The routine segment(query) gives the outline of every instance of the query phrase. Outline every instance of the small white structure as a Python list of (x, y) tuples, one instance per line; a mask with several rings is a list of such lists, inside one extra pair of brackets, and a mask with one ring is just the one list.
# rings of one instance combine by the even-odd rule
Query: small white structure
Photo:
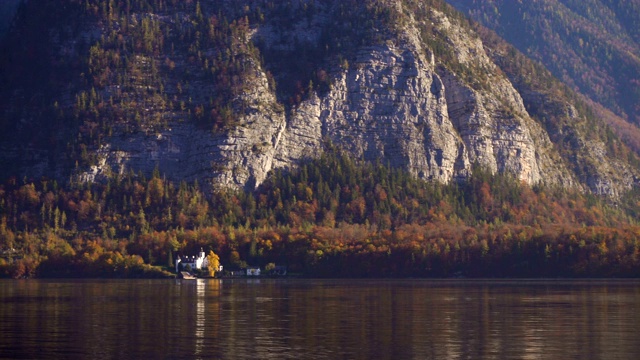
[(180, 264), (182, 264), (183, 268), (188, 265), (194, 270), (200, 270), (204, 268), (207, 268), (209, 264), (204, 251), (201, 247), (201, 250), (197, 257), (195, 256), (190, 256), (192, 257), (186, 256), (184, 259), (178, 256), (175, 263), (176, 269), (177, 274), (180, 270)]
[(260, 268), (258, 267), (247, 267), (246, 271), (246, 275), (249, 276), (259, 276), (261, 272)]

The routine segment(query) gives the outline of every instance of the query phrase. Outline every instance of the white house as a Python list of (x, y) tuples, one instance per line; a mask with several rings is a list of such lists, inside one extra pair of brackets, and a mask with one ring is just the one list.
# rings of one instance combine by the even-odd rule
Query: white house
[(246, 271), (246, 275), (249, 276), (259, 276), (261, 272), (260, 268), (258, 267), (247, 267)]
[(194, 270), (200, 270), (204, 268), (207, 268), (209, 264), (204, 251), (201, 247), (201, 250), (198, 255), (198, 257), (194, 256), (185, 256), (185, 259), (178, 256), (175, 263), (176, 269), (176, 274), (180, 269), (180, 264), (182, 264), (183, 268), (188, 265)]

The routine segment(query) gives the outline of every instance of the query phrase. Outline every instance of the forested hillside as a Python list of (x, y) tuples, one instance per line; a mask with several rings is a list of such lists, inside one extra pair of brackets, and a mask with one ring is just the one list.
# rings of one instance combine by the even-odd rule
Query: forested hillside
[[(639, 171), (636, 153), (620, 142), (592, 108), (546, 74), (499, 39), (480, 39), (476, 28), (443, 1), (287, 1), (160, 1), (61, 0), (42, 3), (29, 1), (19, 7), (14, 27), (0, 46), (0, 163), (7, 176), (35, 178), (45, 175), (61, 181), (101, 181), (131, 169), (149, 176), (155, 167), (174, 182), (199, 180), (207, 193), (218, 186), (252, 188), (264, 181), (270, 169), (295, 167), (310, 154), (319, 154), (324, 136), (358, 157), (371, 161), (389, 161), (421, 178), (445, 182), (468, 176), (475, 161), (493, 171), (509, 172), (532, 184), (542, 181), (616, 198), (636, 185)], [(501, 53), (485, 52), (482, 41), (494, 43)]]
[(553, 0), (531, 1), (489, 0), (450, 0), (449, 2), (484, 25), (494, 30), (526, 55), (543, 63), (556, 77), (636, 126), (631, 127), (622, 123), (619, 118), (601, 111), (598, 115), (606, 119), (639, 151), (640, 137), (637, 127), (640, 123), (640, 30), (640, 0)]
[(150, 179), (134, 174), (114, 178), (105, 184), (81, 185), (66, 189), (50, 179), (24, 185), (14, 179), (0, 187), (0, 274), (15, 277), (47, 276), (96, 277), (166, 276), (155, 265), (171, 268), (176, 254), (194, 254), (201, 248), (217, 253), (228, 270), (271, 263), (289, 266), (290, 271), (312, 276), (350, 277), (381, 276), (537, 276), (638, 276), (640, 267), (640, 203), (636, 194), (615, 208), (595, 197), (560, 189), (532, 188), (504, 175), (493, 176), (479, 168), (467, 182), (445, 185), (417, 180), (404, 171), (377, 164), (359, 164), (330, 146), (326, 154), (290, 173), (277, 172), (255, 192), (219, 193), (209, 199), (194, 185), (170, 183), (156, 174)]
[(601, 118), (600, 110), (492, 32), (472, 22), (441, 0), (354, 1), (184, 0), (61, 0), (22, 2), (10, 31), (0, 44), (0, 275), (18, 278), (36, 276), (166, 276), (176, 254), (190, 255), (201, 248), (217, 253), (228, 270), (272, 263), (287, 265), (292, 272), (320, 276), (638, 276), (640, 247), (638, 235), (640, 160), (632, 142), (623, 142)]
[(29, 2), (22, 5), (17, 15), (18, 26), (3, 45), (2, 68), (3, 120), (1, 124), (3, 142), (8, 143), (16, 139), (29, 144), (18, 144), (18, 153), (35, 159), (46, 155), (56, 162), (57, 172), (63, 167), (96, 165), (97, 150), (112, 133), (152, 132), (167, 127), (169, 122), (180, 120), (191, 121), (207, 131), (214, 131), (233, 125), (230, 96), (241, 91), (245, 80), (244, 57), (252, 57), (252, 48), (231, 48), (236, 36), (245, 36), (248, 29), (246, 19), (229, 19), (221, 15), (204, 18), (199, 5), (189, 1), (69, 1)]

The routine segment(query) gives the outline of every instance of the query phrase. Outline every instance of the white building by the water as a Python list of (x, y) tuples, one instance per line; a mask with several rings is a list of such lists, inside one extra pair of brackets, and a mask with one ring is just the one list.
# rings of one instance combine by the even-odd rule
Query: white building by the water
[(261, 269), (258, 267), (247, 267), (246, 270), (246, 275), (249, 276), (260, 276), (261, 272)]
[(197, 256), (186, 256), (182, 258), (178, 256), (175, 263), (176, 269), (176, 273), (180, 271), (180, 264), (182, 264), (183, 269), (188, 265), (194, 270), (200, 270), (204, 268), (207, 268), (209, 264), (204, 251), (201, 247), (201, 250)]

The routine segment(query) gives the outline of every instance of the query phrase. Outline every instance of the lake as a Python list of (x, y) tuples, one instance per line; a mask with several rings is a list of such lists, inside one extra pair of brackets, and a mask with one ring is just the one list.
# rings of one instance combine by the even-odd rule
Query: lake
[(412, 280), (200, 279), (193, 280), (0, 280), (0, 358), (5, 359), (317, 359), (640, 359), (640, 281), (550, 281)]

